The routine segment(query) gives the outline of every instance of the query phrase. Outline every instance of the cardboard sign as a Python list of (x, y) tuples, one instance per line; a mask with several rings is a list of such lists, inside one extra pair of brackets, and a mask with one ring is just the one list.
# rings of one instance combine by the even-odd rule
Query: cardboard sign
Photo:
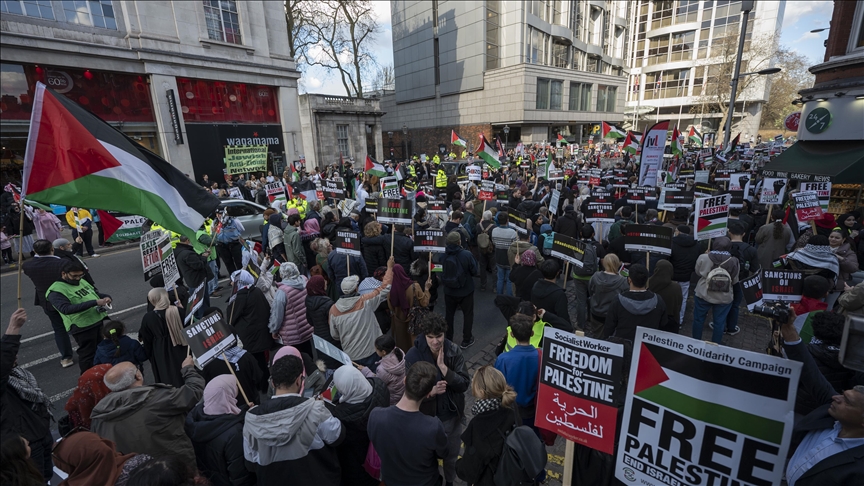
[(704, 240), (714, 238), (726, 235), (731, 196), (727, 193), (716, 197), (696, 198), (696, 240)]
[(316, 349), (337, 361), (338, 361), (347, 366), (353, 366), (350, 357), (343, 351), (339, 349), (331, 343), (316, 335), (313, 335), (313, 342)]
[(771, 302), (799, 302), (802, 296), (804, 275), (803, 272), (797, 271), (775, 270), (763, 270), (761, 279), (762, 287), (762, 297), (764, 301)]
[(551, 255), (564, 261), (572, 264), (579, 268), (583, 268), (583, 261), (585, 254), (585, 243), (568, 236), (556, 232), (553, 241), (551, 251)]
[(553, 189), (549, 204), (549, 209), (550, 213), (554, 215), (557, 214), (560, 198), (560, 191), (556, 189)]
[(437, 215), (447, 215), (447, 204), (443, 201), (439, 201), (431, 200), (427, 202), (426, 210), (428, 214)]
[(495, 186), (494, 181), (482, 180), (480, 186), (478, 196), (478, 200), (483, 201), (490, 201), (495, 200)]
[(192, 326), (183, 329), (186, 335), (186, 339), (191, 349), (191, 353), (196, 359), (201, 367), (203, 367), (223, 352), (223, 350), (233, 346), (236, 342), (236, 338), (232, 333), (228, 324), (223, 321), (217, 312), (214, 311)]
[(152, 277), (161, 273), (161, 258), (162, 252), (170, 248), (170, 237), (160, 231), (150, 231), (143, 236), (141, 240), (140, 247), (144, 276), (145, 281), (149, 281)]
[(694, 173), (694, 178), (695, 182), (700, 183), (708, 183), (710, 175), (710, 170), (696, 170)]
[(692, 208), (695, 196), (694, 191), (675, 190), (667, 188), (662, 188), (658, 203), (658, 210), (674, 211), (677, 208), (681, 207), (689, 209)]
[(523, 234), (527, 234), (527, 217), (525, 214), (514, 209), (511, 209), (508, 211), (509, 215), (509, 221), (508, 225), (513, 228), (518, 232)]
[(337, 229), (335, 237), (332, 244), (337, 253), (341, 253), (349, 255), (362, 256), (359, 232), (345, 229)]
[(394, 176), (380, 178), (381, 192), (382, 197), (392, 199), (399, 199), (401, 196), (398, 183), (398, 179)]
[(173, 248), (171, 248), (169, 243), (168, 247), (161, 252), (161, 259), (160, 263), (164, 281), (164, 285), (166, 289), (173, 288), (173, 284), (180, 279), (180, 274), (177, 266), (176, 259)]
[(510, 192), (508, 187), (504, 185), (500, 184), (495, 184), (495, 197), (498, 204), (509, 204)]
[(580, 336), (546, 326), (544, 333), (542, 357), (536, 405), (535, 425), (554, 432), (566, 439), (609, 454), (613, 454), (616, 431), (617, 411), (616, 402), (623, 391), (620, 386), (623, 363), (623, 345)]
[(784, 178), (766, 178), (763, 180), (762, 191), (759, 199), (760, 204), (773, 204), (778, 205), (782, 203), (788, 181)]
[(626, 226), (626, 230), (624, 234), (625, 242), (625, 250), (631, 252), (653, 252), (665, 255), (671, 255), (671, 247), (674, 230), (668, 227), (653, 225), (637, 225), (631, 224)]
[(650, 200), (656, 200), (656, 194), (653, 188), (641, 187), (627, 188), (626, 200), (628, 204), (635, 205), (645, 205), (649, 199), (650, 196), (654, 198)]
[(743, 293), (743, 298), (747, 306), (749, 312), (753, 312), (756, 305), (762, 305), (763, 301), (763, 297), (761, 281), (762, 276), (760, 272), (756, 272), (752, 276), (740, 281)]
[(795, 400), (802, 367), (800, 362), (713, 344), (671, 333), (638, 327), (633, 350), (623, 419), (619, 434), (615, 476), (625, 484), (651, 486), (684, 485), (701, 486), (725, 484), (754, 485), (780, 485), (792, 436)]
[(377, 214), (378, 200), (366, 199), (364, 208), (367, 213), (370, 214)]
[(328, 198), (340, 200), (345, 198), (345, 187), (343, 179), (340, 177), (334, 177), (323, 180), (322, 191), (324, 198)]
[(679, 169), (678, 174), (678, 179), (682, 179), (695, 178), (695, 169), (691, 167), (692, 168), (685, 168)]
[(799, 222), (805, 222), (820, 219), (823, 215), (823, 211), (819, 197), (816, 191), (808, 191), (793, 193), (792, 195), (795, 205), (796, 216)]
[(715, 182), (726, 182), (730, 181), (731, 174), (735, 171), (732, 169), (717, 169), (715, 172)]
[(831, 193), (832, 182), (802, 182), (799, 187), (801, 192), (816, 191), (823, 211), (828, 213), (828, 209)]
[(413, 201), (404, 199), (397, 199), (379, 198), (378, 203), (378, 213), (377, 220), (382, 223), (386, 223), (402, 225), (411, 225), (412, 217), (414, 210)]
[(480, 166), (471, 165), (466, 168), (466, 173), (467, 171), (469, 181), (480, 181), (482, 178), (482, 170)]
[(444, 253), (446, 249), (446, 233), (442, 230), (428, 229), (430, 230), (420, 230), (416, 231), (413, 238), (414, 242), (414, 252), (421, 252)]
[(235, 199), (243, 199), (242, 193), (238, 187), (230, 187), (228, 191), (228, 194), (230, 198)]
[(206, 278), (199, 286), (192, 291), (186, 304), (186, 315), (184, 319), (184, 325), (188, 325), (194, 316), (194, 314), (203, 304), (207, 283)]
[(697, 182), (694, 186), (694, 192), (696, 197), (704, 197), (715, 196), (719, 194), (722, 189), (718, 185), (710, 183), (704, 182)]
[(586, 222), (591, 223), (599, 222), (602, 223), (615, 223), (613, 204), (609, 203), (589, 203), (587, 210), (585, 213)]
[(269, 200), (272, 204), (281, 195), (284, 200), (285, 192), (284, 186), (282, 182), (276, 182), (272, 183), (265, 184), (265, 190)]

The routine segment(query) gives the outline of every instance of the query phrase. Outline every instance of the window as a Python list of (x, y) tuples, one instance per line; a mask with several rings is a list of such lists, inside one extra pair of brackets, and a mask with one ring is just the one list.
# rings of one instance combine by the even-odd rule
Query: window
[(654, 13), (651, 25), (651, 29), (656, 29), (662, 27), (668, 26), (672, 24), (672, 17), (674, 1), (670, 0), (654, 0)]
[(4, 0), (0, 2), (0, 12), (31, 16), (51, 20), (55, 19), (50, 0), (27, 0), (23, 1), (17, 0)]
[(233, 0), (204, 0), (204, 6), (206, 23), (209, 39), (235, 44), (242, 44), (237, 6), (237, 2)]
[(561, 19), (562, 1), (560, 0), (551, 0), (552, 8), (552, 19), (551, 23), (555, 24), (562, 25)]
[(600, 73), (600, 58), (596, 57), (588, 57), (586, 68), (586, 72)]
[(348, 125), (336, 125), (338, 147), (342, 156), (347, 158), (350, 154), (349, 142), (348, 135)]
[(499, 13), (500, 2), (497, 0), (487, 0), (486, 19), (486, 69), (488, 70), (500, 67), (499, 56)]
[(598, 85), (597, 92), (596, 111), (601, 112), (614, 112), (616, 107), (617, 95), (617, 87), (610, 86)]
[(695, 31), (687, 31), (689, 32), (673, 33), (672, 36), (670, 61), (690, 60), (692, 57), (692, 53), (695, 36)]
[(590, 95), (592, 84), (578, 83), (570, 82), (569, 103), (569, 111), (590, 111)]
[(434, 71), (435, 85), (440, 85), (440, 59), (439, 55), (440, 51), (439, 39), (436, 37), (433, 42), (434, 67)]
[(562, 98), (563, 82), (559, 80), (554, 80), (538, 78), (537, 82), (536, 105), (536, 109), (544, 109), (561, 110), (562, 104)]
[(555, 67), (565, 68), (569, 67), (569, 59), (568, 57), (570, 49), (570, 46), (566, 44), (557, 42), (553, 42), (552, 47), (552, 62)]
[(648, 62), (648, 66), (667, 62), (668, 58), (669, 44), (669, 35), (663, 35), (649, 39)]
[(526, 47), (526, 62), (533, 64), (548, 65), (547, 52), (547, 45), (551, 36), (531, 27), (528, 27), (528, 31)]
[(561, 110), (562, 108), (563, 82), (561, 81), (552, 80), (551, 83), (550, 105), (550, 109), (555, 110)]
[(856, 8), (855, 17), (852, 22), (852, 27), (850, 31), (849, 43), (846, 52), (849, 53), (860, 51), (864, 48), (864, 6), (859, 2)]
[(88, 1), (80, 0), (65, 0), (62, 2), (64, 10), (66, 21), (70, 23), (82, 25), (117, 30), (112, 3), (110, 0), (92, 0)]
[(675, 23), (678, 24), (689, 22), (694, 22), (697, 20), (698, 12), (699, 0), (679, 0), (675, 13)]
[(672, 98), (687, 96), (689, 87), (690, 69), (655, 72), (647, 74), (645, 88), (645, 100), (651, 99)]
[(536, 103), (536, 109), (549, 109), (549, 86), (551, 80), (538, 78), (537, 82)]

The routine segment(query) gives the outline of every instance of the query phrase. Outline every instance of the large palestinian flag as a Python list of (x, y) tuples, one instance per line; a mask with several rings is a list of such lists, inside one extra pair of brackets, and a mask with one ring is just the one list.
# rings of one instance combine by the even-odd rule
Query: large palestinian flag
[(630, 153), (635, 154), (638, 152), (641, 140), (641, 134), (635, 133), (629, 130), (623, 143), (623, 150), (624, 150)]
[(27, 197), (37, 202), (112, 210), (146, 217), (170, 230), (193, 237), (205, 218), (219, 206), (219, 200), (160, 157), (142, 147), (73, 101), (37, 83), (24, 162), (23, 190)]
[(463, 147), (463, 148), (467, 148), (467, 144), (465, 140), (458, 136), (458, 134), (454, 131), (456, 130), (451, 130), (451, 144)]
[(625, 138), (626, 132), (616, 127), (605, 122), (601, 122), (602, 130), (602, 139), (611, 138)]
[(480, 143), (477, 151), (477, 155), (493, 168), (500, 168), (500, 163), (498, 151), (493, 148), (488, 142), (482, 133), (480, 136)]
[(671, 153), (677, 155), (683, 155), (683, 150), (682, 137), (676, 125), (673, 129), (671, 140), (670, 149)]

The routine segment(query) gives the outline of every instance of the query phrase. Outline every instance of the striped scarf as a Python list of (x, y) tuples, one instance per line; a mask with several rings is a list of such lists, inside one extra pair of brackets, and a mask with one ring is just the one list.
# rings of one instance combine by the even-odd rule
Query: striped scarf
[(494, 398), (490, 399), (483, 399), (475, 401), (474, 405), (472, 406), (471, 411), (474, 416), (490, 411), (496, 410), (500, 407), (501, 403), (501, 399)]
[(31, 408), (36, 412), (38, 404), (44, 405), (49, 413), (53, 417), (51, 412), (52, 406), (49, 399), (40, 388), (33, 374), (19, 366), (15, 366), (11, 371), (8, 379), (8, 383), (22, 400), (32, 403)]

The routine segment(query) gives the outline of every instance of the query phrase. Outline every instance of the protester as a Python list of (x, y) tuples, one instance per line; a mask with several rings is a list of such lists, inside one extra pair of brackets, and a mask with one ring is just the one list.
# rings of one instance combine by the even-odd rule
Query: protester
[(33, 221), (38, 239), (52, 241), (61, 237), (61, 233), (63, 228), (61, 223), (56, 215), (41, 208), (37, 208), (33, 214)]
[(818, 234), (809, 238), (807, 244), (793, 251), (786, 256), (787, 264), (788, 269), (801, 271), (808, 275), (816, 274), (824, 277), (834, 284), (839, 274), (839, 260), (831, 248), (828, 237)]
[(282, 344), (293, 346), (302, 352), (313, 355), (313, 348), (312, 337), (314, 333), (314, 329), (307, 319), (307, 310), (305, 306), (307, 278), (299, 273), (298, 269), (294, 263), (286, 262), (279, 267), (279, 271), (282, 281), (278, 285), (278, 290), (271, 307), (268, 327), (274, 339)]
[(92, 277), (86, 264), (84, 264), (82, 259), (75, 255), (73, 249), (72, 251), (73, 246), (69, 241), (64, 238), (60, 238), (53, 241), (52, 244), (54, 248), (54, 255), (64, 261), (77, 262), (84, 266), (85, 271), (84, 280), (91, 284), (95, 289), (96, 285)]
[[(212, 280), (214, 276), (207, 261), (210, 255), (209, 250), (199, 255), (194, 249), (190, 240), (187, 235), (180, 235), (174, 252), (175, 258), (180, 275), (187, 288), (193, 291), (206, 282)], [(203, 304), (197, 313), (195, 317), (199, 319), (203, 316), (200, 309), (210, 307), (210, 296), (205, 287)]]
[(496, 269), (495, 256), (495, 246), (491, 239), (491, 232), (496, 227), (493, 218), (492, 211), (483, 211), (482, 215), (482, 219), (476, 226), (475, 230), (477, 247), (478, 263), (480, 267), (480, 290), (485, 292), (487, 285), (488, 277), (488, 273), (495, 273)]
[[(329, 319), (330, 310), (334, 303), (328, 295), (326, 287), (327, 283), (323, 277), (319, 275), (314, 275), (308, 281), (306, 287), (306, 295), (304, 303), (306, 314), (306, 320), (313, 328), (314, 335), (323, 339), (338, 349), (341, 349), (340, 342), (333, 338), (330, 332)], [(340, 364), (335, 358), (324, 355), (322, 357), (327, 366), (333, 368), (338, 367)]]
[(615, 254), (611, 253), (605, 256), (602, 261), (603, 271), (599, 271), (593, 275), (589, 281), (588, 290), (590, 297), (590, 308), (591, 316), (589, 325), (585, 330), (586, 335), (593, 338), (601, 337), (607, 314), (613, 302), (617, 301), (618, 295), (629, 290), (628, 279), (618, 274), (618, 270), (621, 266), (620, 261)]
[(239, 269), (242, 269), (242, 252), (241, 237), (244, 227), (240, 221), (221, 212), (221, 210), (217, 208), (217, 214), (220, 218), (221, 229), (216, 235), (217, 244), (216, 246), (217, 252), (222, 260), (229, 274), (232, 274)]
[(286, 256), (286, 261), (294, 263), (304, 274), (307, 265), (305, 252), (303, 249), (301, 241), (300, 228), (302, 221), (298, 214), (290, 214), (287, 219), (283, 234), (283, 239)]
[(142, 345), (137, 341), (127, 336), (124, 322), (113, 320), (109, 320), (103, 324), (102, 331), (103, 339), (99, 344), (93, 361), (94, 365), (99, 365), (105, 363), (115, 365), (120, 362), (127, 361), (133, 363), (138, 369), (143, 371), (143, 364), (148, 358), (147, 354)]
[(560, 266), (558, 261), (550, 259), (543, 262), (539, 268), (543, 278), (535, 283), (531, 293), (531, 302), (538, 308), (545, 309), (566, 320), (572, 322), (572, 318), (569, 314), (566, 292), (557, 282), (561, 272)]
[(441, 280), (444, 288), (445, 306), (445, 317), (447, 324), (447, 338), (452, 340), (454, 335), (454, 319), (457, 308), (462, 310), (463, 316), (463, 327), (460, 348), (466, 349), (474, 344), (475, 339), (472, 333), (474, 316), (474, 277), (479, 277), (479, 269), (476, 261), (469, 251), (465, 250), (461, 245), (461, 236), (459, 232), (453, 231), (446, 235), (446, 251), (443, 260), (443, 269)]
[(536, 254), (531, 251), (526, 251), (520, 255), (517, 253), (514, 260), (514, 265), (510, 273), (509, 278), (515, 289), (515, 296), (521, 301), (530, 301), (532, 289), (537, 281), (544, 277), (536, 265)]
[(730, 254), (731, 240), (726, 237), (713, 238), (712, 249), (706, 254), (700, 255), (697, 260), (695, 272), (700, 277), (695, 289), (692, 335), (695, 339), (702, 339), (703, 325), (709, 309), (713, 311), (712, 334), (712, 341), (721, 345), (724, 332), (731, 334), (732, 330), (727, 330), (727, 318), (734, 299), (734, 285), (738, 283), (739, 267), (738, 259)]
[(740, 221), (729, 220), (727, 234), (731, 241), (730, 254), (737, 258), (739, 265), (738, 282), (733, 287), (733, 299), (731, 308), (727, 318), (726, 333), (732, 335), (737, 334), (740, 330), (738, 323), (740, 307), (743, 297), (743, 290), (741, 281), (757, 273), (761, 273), (757, 249), (742, 240), (749, 231)]
[(830, 248), (838, 260), (838, 277), (835, 286), (829, 294), (826, 302), (829, 309), (833, 309), (835, 303), (848, 282), (851, 282), (851, 274), (857, 272), (859, 265), (858, 258), (852, 246), (853, 241), (845, 236), (844, 230), (835, 227), (830, 233), (828, 239)]
[(46, 296), (49, 288), (54, 283), (62, 280), (62, 269), (66, 261), (54, 255), (54, 249), (50, 240), (40, 239), (34, 243), (35, 258), (24, 262), (21, 269), (31, 280), (35, 287), (35, 305), (40, 306), (50, 321), (53, 330), (55, 343), (60, 353), (60, 363), (63, 368), (71, 367), (74, 363), (73, 358), (73, 351), (69, 335), (64, 325), (62, 316), (48, 301)]
[[(3, 225), (6, 229), (7, 236), (10, 237), (14, 245), (14, 257), (17, 261), (19, 250), (23, 258), (27, 258), (27, 256), (34, 256), (33, 245), (33, 234), (35, 227), (30, 217), (25, 212), (23, 216), (23, 232), (20, 231), (21, 212), (20, 203), (13, 203), (10, 208), (3, 221)], [(90, 248), (92, 254), (92, 244)]]
[(20, 435), (3, 435), (3, 441), (0, 445), (0, 483), (21, 486), (43, 486), (47, 483), (42, 473), (36, 466), (31, 457), (31, 452), (29, 441)]
[(403, 350), (410, 349), (416, 336), (409, 328), (409, 323), (412, 308), (416, 306), (427, 307), (429, 303), (432, 284), (431, 278), (426, 281), (424, 287), (410, 279), (401, 265), (395, 265), (393, 271), (393, 281), (391, 291), (388, 295), (387, 299), (391, 320), (391, 333), (397, 347)]
[(672, 246), (670, 262), (673, 266), (673, 280), (679, 284), (682, 294), (682, 303), (678, 322), (679, 326), (683, 325), (689, 294), (691, 279), (696, 267), (696, 263), (700, 255), (704, 253), (706, 248), (692, 236), (692, 227), (685, 225), (679, 225), (675, 230), (672, 242)]
[(774, 262), (787, 252), (788, 247), (788, 243), (792, 237), (792, 232), (788, 225), (783, 223), (783, 212), (779, 208), (775, 207), (772, 213), (772, 217), (773, 221), (768, 222), (760, 227), (756, 233), (755, 241), (757, 245), (757, 251), (760, 267), (764, 269), (770, 269), (774, 268)]
[(207, 479), (199, 475), (193, 463), (186, 462), (181, 457), (173, 455), (151, 459), (142, 464), (130, 475), (127, 486), (178, 486), (207, 485)]
[(678, 333), (678, 321), (682, 304), (682, 294), (679, 283), (672, 280), (674, 270), (672, 264), (666, 260), (660, 260), (657, 264), (654, 273), (649, 279), (648, 290), (652, 292), (662, 299), (666, 307), (667, 321), (661, 325), (660, 330), (674, 333)]
[(539, 382), (539, 355), (537, 349), (531, 342), (534, 333), (533, 328), (535, 323), (530, 317), (523, 314), (517, 314), (509, 319), (510, 334), (517, 343), (511, 349), (499, 355), (494, 364), (494, 368), (501, 372), (506, 380), (506, 383), (516, 391), (515, 401), (517, 414), (520, 419), (518, 425), (527, 425), (536, 430), (534, 426), (534, 420), (536, 409), (536, 398)]
[(321, 236), (319, 223), (318, 219), (307, 217), (307, 219), (302, 222), (300, 231), (301, 243), (306, 258), (307, 268), (312, 266), (316, 255), (311, 246), (312, 242)]
[(55, 446), (52, 454), (54, 463), (59, 470), (68, 475), (61, 485), (66, 486), (94, 486), (98, 485), (113, 486), (125, 486), (131, 474), (144, 463), (152, 458), (148, 454), (122, 453), (116, 450), (116, 445), (111, 441), (100, 437), (94, 433), (82, 430), (74, 432), (62, 438)]
[(646, 267), (640, 264), (632, 264), (629, 269), (628, 281), (630, 289), (618, 295), (617, 299), (613, 301), (605, 320), (602, 338), (605, 339), (612, 336), (635, 341), (637, 327), (639, 326), (651, 329), (661, 329), (668, 324), (668, 316), (664, 301), (653, 292), (647, 289), (648, 279), (648, 272)]
[(843, 313), (848, 316), (853, 314), (858, 315), (864, 315), (864, 281), (852, 287), (846, 286), (845, 291), (838, 299), (838, 303), (842, 309)]
[(344, 294), (343, 287), (343, 280), (350, 276), (357, 277), (359, 281), (368, 277), (369, 275), (364, 259), (359, 256), (333, 251), (329, 247), (327, 257), (327, 275), (331, 284), (337, 291), (337, 296), (340, 297)]
[(491, 239), (495, 249), (495, 260), (498, 270), (496, 292), (499, 295), (506, 295), (513, 296), (512, 288), (510, 284), (509, 275), (511, 268), (508, 256), (509, 249), (512, 243), (518, 240), (517, 231), (509, 227), (509, 213), (501, 211), (497, 215), (498, 226), (491, 230)]
[(382, 229), (381, 224), (373, 220), (365, 224), (362, 240), (362, 253), (367, 269), (373, 269), (385, 266), (388, 258), (390, 242), (390, 237), (386, 235), (382, 235)]
[(268, 328), (270, 313), (270, 307), (262, 291), (254, 285), (254, 278), (246, 270), (239, 270), (231, 274), (231, 279), (237, 289), (236, 296), (230, 307), (226, 312), (229, 316), (230, 324), (243, 344), (243, 348), (255, 358), (266, 379), (267, 375), (267, 361), (266, 354), (274, 343)]
[(406, 368), (404, 352), (396, 346), (396, 342), (392, 336), (383, 334), (376, 339), (375, 344), (376, 354), (382, 359), (376, 363), (376, 370), (374, 373), (367, 367), (357, 365), (357, 368), (368, 378), (375, 376), (385, 383), (389, 391), (390, 405), (394, 405), (399, 402), (404, 392), (405, 385), (404, 381)]
[(108, 395), (110, 391), (104, 383), (104, 376), (112, 366), (111, 364), (97, 364), (83, 373), (79, 378), (77, 386), (66, 403), (64, 408), (68, 414), (68, 418), (65, 422), (62, 418), (58, 424), (61, 434), (65, 434), (69, 431), (79, 427), (89, 430), (91, 426), (91, 412), (101, 399)]
[(589, 282), (598, 269), (598, 255), (596, 243), (593, 237), (595, 232), (591, 224), (582, 226), (579, 240), (584, 248), (581, 266), (574, 265), (570, 267), (569, 281), (567, 282), (568, 292), (572, 289), (575, 299), (568, 295), (568, 313), (571, 319), (575, 319), (573, 324), (584, 331), (588, 326)]
[(181, 387), (185, 382), (181, 372), (181, 364), (187, 355), (187, 348), (185, 340), (181, 340), (177, 333), (182, 333), (183, 324), (181, 315), (177, 307), (171, 304), (166, 290), (160, 287), (152, 289), (148, 294), (148, 301), (154, 306), (154, 310), (147, 312), (142, 319), (141, 325), (138, 336), (153, 370), (155, 382)]

